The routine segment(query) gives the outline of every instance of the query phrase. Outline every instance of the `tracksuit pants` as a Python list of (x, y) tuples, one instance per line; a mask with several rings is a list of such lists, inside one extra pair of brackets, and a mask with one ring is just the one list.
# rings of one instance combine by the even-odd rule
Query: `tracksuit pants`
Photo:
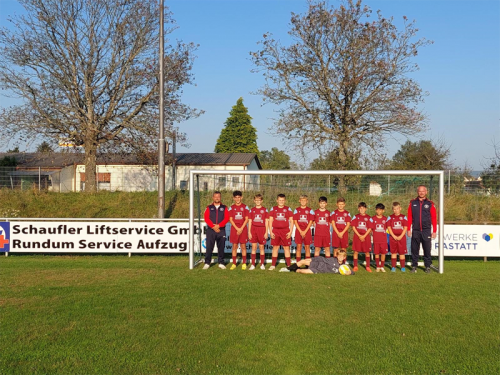
[(225, 228), (218, 233), (216, 233), (212, 228), (208, 228), (206, 235), (206, 249), (205, 264), (211, 264), (212, 255), (214, 248), (215, 244), (217, 244), (218, 254), (218, 264), (224, 264), (224, 252), (225, 248), (226, 236)]
[(418, 265), (420, 245), (421, 243), (423, 248), (424, 254), (424, 264), (426, 268), (431, 266), (432, 262), (431, 255), (431, 229), (424, 229), (423, 231), (419, 231), (415, 230), (412, 232), (411, 245), (412, 267), (417, 267)]

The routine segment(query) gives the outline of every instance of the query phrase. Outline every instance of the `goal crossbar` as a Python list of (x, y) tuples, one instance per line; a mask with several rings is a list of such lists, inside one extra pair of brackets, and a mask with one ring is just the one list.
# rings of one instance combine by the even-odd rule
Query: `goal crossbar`
[(359, 170), (340, 171), (338, 170), (314, 170), (310, 171), (298, 170), (205, 170), (200, 170), (192, 169), (189, 174), (189, 229), (189, 269), (195, 268), (194, 239), (195, 234), (194, 227), (195, 216), (194, 207), (194, 193), (195, 183), (194, 185), (195, 176), (208, 175), (387, 175), (422, 176), (439, 176), (439, 182), (438, 229), (438, 271), (441, 275), (444, 271), (444, 189), (444, 171), (424, 171), (392, 170), (363, 171)]

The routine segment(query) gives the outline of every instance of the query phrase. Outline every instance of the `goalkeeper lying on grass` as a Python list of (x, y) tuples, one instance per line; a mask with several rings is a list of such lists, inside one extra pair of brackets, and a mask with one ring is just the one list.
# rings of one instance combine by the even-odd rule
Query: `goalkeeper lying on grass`
[(346, 257), (346, 253), (344, 250), (340, 250), (337, 257), (326, 258), (318, 256), (311, 259), (307, 259), (301, 260), (297, 263), (292, 264), (291, 266), (282, 268), (279, 272), (294, 272), (306, 274), (327, 273), (331, 273), (347, 275), (354, 275), (354, 272), (346, 265), (341, 265)]

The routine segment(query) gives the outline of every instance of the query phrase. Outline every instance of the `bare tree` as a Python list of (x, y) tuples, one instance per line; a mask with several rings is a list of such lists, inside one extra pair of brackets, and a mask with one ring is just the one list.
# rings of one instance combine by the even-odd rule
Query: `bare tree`
[[(11, 135), (15, 134), (28, 140), (38, 137), (68, 141), (85, 149), (86, 191), (96, 191), (96, 153), (108, 150), (153, 150), (156, 144), (159, 93), (158, 75), (159, 11), (158, 2), (153, 0), (20, 0), (26, 11), (26, 15), (11, 18), (13, 29), (0, 28), (0, 87), (13, 95), (23, 99), (23, 104), (4, 109), (0, 114), (0, 132)], [(165, 47), (165, 117), (167, 125), (200, 114), (180, 102), (181, 87), (192, 82), (191, 70), (195, 45), (178, 42)], [(165, 11), (166, 36), (176, 28), (171, 14)]]
[[(285, 47), (268, 32), (261, 42), (262, 50), (251, 53), (256, 72), (263, 72), (267, 83), (257, 92), (263, 95), (265, 102), (279, 105), (275, 131), (284, 136), (300, 149), (304, 147), (318, 148), (324, 145), (337, 149), (341, 168), (345, 169), (350, 159), (351, 148), (357, 150), (360, 143), (379, 148), (385, 135), (395, 133), (410, 136), (425, 129), (425, 117), (417, 108), (424, 95), (418, 83), (407, 76), (419, 68), (411, 60), (417, 53), (419, 48), (431, 42), (424, 39), (413, 41), (417, 31), (414, 22), (408, 22), (405, 16), (403, 30), (397, 30), (392, 18), (384, 18), (379, 11), (374, 21), (370, 21), (372, 11), (360, 1), (347, 0), (337, 9), (330, 7), (326, 1), (310, 1), (308, 11), (302, 15), (292, 13), (290, 35), (293, 42)], [(342, 177), (339, 184), (342, 191), (344, 185)]]

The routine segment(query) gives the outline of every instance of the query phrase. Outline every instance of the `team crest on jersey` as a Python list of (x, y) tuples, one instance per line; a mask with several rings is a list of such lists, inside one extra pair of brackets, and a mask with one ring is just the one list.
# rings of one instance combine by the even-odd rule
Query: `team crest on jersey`
[(260, 213), (264, 213), (264, 210), (260, 210)]
[(427, 203), (426, 205), (425, 203), (424, 208), (426, 208), (426, 209), (430, 207)]
[(348, 216), (347, 215), (347, 213), (344, 213), (344, 217)]
[(222, 207), (218, 210), (223, 211), (224, 211), (224, 207), (223, 209)]
[(368, 218), (364, 218), (365, 221), (368, 221)]

